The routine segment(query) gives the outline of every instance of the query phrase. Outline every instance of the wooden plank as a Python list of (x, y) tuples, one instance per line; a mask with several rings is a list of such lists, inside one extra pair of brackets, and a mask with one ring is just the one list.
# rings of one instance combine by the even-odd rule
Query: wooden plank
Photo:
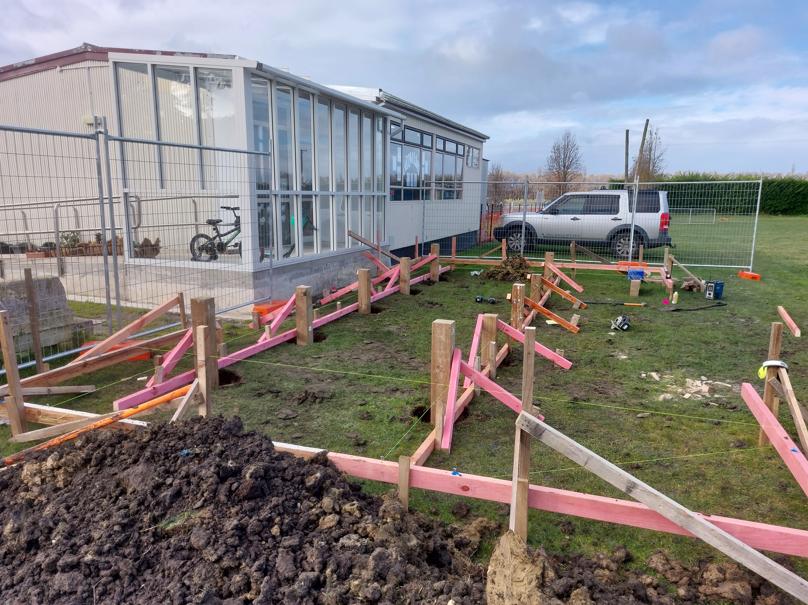
[(425, 463), (434, 450), (435, 446), (437, 432), (433, 428), (424, 440), (415, 451), (411, 457), (412, 465), (421, 465)]
[[(95, 414), (91, 414), (84, 418), (61, 423), (34, 430), (19, 434), (10, 438), (9, 442), (20, 443), (42, 440), (50, 438), (70, 432), (76, 429), (84, 427), (97, 421), (111, 416), (114, 412), (101, 415)], [(127, 428), (135, 426), (146, 426), (146, 422), (138, 422), (138, 424), (130, 424)], [(121, 423), (133, 423), (133, 421), (122, 420)]]
[[(100, 418), (99, 414), (64, 408), (26, 402), (25, 405), (25, 416), (27, 421), (35, 424), (54, 425), (61, 425), (68, 422)], [(125, 420), (120, 423), (126, 425), (126, 428), (141, 427), (145, 427), (149, 423), (133, 420)], [(4, 405), (0, 405), (0, 418), (7, 418), (7, 413)]]
[(778, 453), (801, 488), (808, 496), (808, 461), (803, 453), (799, 450), (786, 431), (779, 422), (774, 414), (760, 397), (750, 383), (742, 383), (741, 394), (743, 399)]
[[(484, 315), (482, 314), (478, 314), (473, 334), (468, 357), (467, 362), (469, 365), (473, 365), (476, 358), (480, 356), (480, 344)], [(464, 378), (463, 387), (464, 389), (470, 386), (471, 382), (468, 378)], [(493, 334), (496, 334), (495, 320), (494, 322)]]
[(405, 510), (408, 510), (409, 498), (409, 481), (411, 461), (410, 456), (400, 456), (398, 464), (398, 496)]
[(452, 259), (456, 258), (457, 252), (457, 240), (456, 236), (452, 236), (451, 241), (451, 255)]
[(35, 366), (37, 372), (43, 372), (47, 369), (43, 359), (41, 339), (39, 310), (38, 297), (34, 286), (31, 268), (26, 267), (24, 270), (24, 275), (30, 330), (31, 330), (32, 348), (35, 358)]
[(789, 377), (788, 370), (780, 367), (778, 373), (783, 392), (783, 397), (786, 401), (793, 418), (803, 452), (808, 454), (808, 430), (803, 416), (801, 407), (797, 399)]
[(27, 425), (24, 407), (24, 402), (16, 352), (8, 317), (8, 311), (2, 310), (0, 314), (0, 344), (6, 376), (6, 388), (8, 394), (5, 400), (5, 406), (11, 428), (12, 435), (27, 432)]
[(638, 297), (640, 293), (641, 283), (642, 285), (642, 280), (630, 280), (630, 286), (629, 297)]
[[(536, 485), (529, 487), (529, 506), (534, 509), (672, 534), (692, 537), (691, 533), (641, 503), (637, 502)], [(420, 489), (506, 504), (510, 503), (511, 481), (465, 473), (455, 474), (447, 470), (416, 465), (413, 456), (410, 472), (410, 488)], [(808, 557), (808, 530), (804, 530), (733, 518), (695, 513), (753, 547), (793, 556)], [(368, 458), (286, 443), (274, 442), (275, 449), (309, 460), (323, 451), (339, 471), (356, 478), (372, 480), (394, 485), (398, 482), (398, 466), (396, 462)], [(434, 444), (434, 439), (427, 439), (425, 443)]]
[(519, 415), (516, 423), (518, 427), (528, 432), (535, 438), (634, 498), (746, 567), (802, 601), (808, 602), (808, 582), (770, 559), (727, 532), (608, 461), (533, 416), (524, 412)]
[[(554, 273), (563, 281), (568, 285), (579, 293), (584, 291), (584, 288), (571, 278), (564, 273), (558, 266), (551, 262), (550, 261), (549, 266), (550, 270)], [(546, 262), (545, 267), (548, 266)]]
[[(772, 387), (768, 381), (771, 379), (776, 379), (778, 375), (778, 368), (774, 367), (770, 367), (766, 369), (766, 381), (764, 384), (764, 389), (763, 400), (776, 418), (779, 411), (779, 401)], [(767, 357), (768, 360), (779, 360), (781, 352), (783, 331), (783, 324), (779, 322), (772, 322)], [(762, 426), (758, 436), (758, 447), (768, 444), (768, 438)]]
[[(168, 353), (163, 356), (161, 364), (163, 378), (161, 382), (166, 378), (177, 365), (181, 359), (193, 345), (193, 330), (189, 328), (178, 342)], [(147, 386), (152, 386), (155, 382), (155, 378), (151, 377), (147, 383)]]
[[(499, 241), (496, 246), (493, 248), (485, 252), (480, 255), (480, 258), (484, 258), (492, 255), (495, 253), (500, 252), (501, 254), (501, 244)], [(498, 259), (496, 262), (498, 265), (500, 262)]]
[(314, 329), (320, 327), (356, 311), (358, 310), (358, 303), (354, 303), (341, 308), (329, 314), (323, 316), (313, 321), (312, 325)]
[(76, 429), (66, 434), (57, 436), (26, 450), (21, 451), (4, 458), (5, 465), (14, 464), (24, 459), (29, 453), (44, 450), (59, 445), (76, 438), (87, 432), (108, 426), (137, 414), (167, 403), (184, 395), (189, 387), (183, 387), (133, 408), (106, 415), (102, 418), (97, 418), (90, 424)]
[[(570, 244), (570, 259), (572, 263), (576, 263), (577, 257), (576, 242), (572, 241)], [(572, 270), (572, 276), (574, 280), (577, 276), (576, 270), (574, 267)]]
[(529, 307), (545, 317), (557, 323), (564, 328), (573, 333), (579, 333), (580, 328), (541, 305), (529, 298), (524, 301)]
[[(396, 287), (399, 277), (400, 270), (400, 266), (397, 266), (393, 271), (390, 276), (388, 284), (385, 286), (385, 290), (389, 290)], [(400, 284), (398, 284), (399, 290), (400, 292)]]
[(524, 317), (525, 284), (519, 283), (514, 283), (512, 286), (510, 299), (511, 301), (510, 326), (517, 330), (520, 330)]
[[(607, 265), (611, 262), (602, 256), (599, 255), (590, 249), (576, 242), (576, 252), (582, 252), (586, 255), (600, 263)], [(576, 259), (572, 259), (574, 263)]]
[[(216, 320), (215, 304), (213, 298), (193, 298), (191, 302), (191, 310), (194, 338), (195, 360), (200, 360), (200, 351), (204, 349), (204, 358), (206, 365), (207, 384), (203, 386), (203, 392), (207, 397), (208, 393), (204, 393), (205, 386), (212, 391), (219, 387), (217, 360), (218, 355), (215, 330)], [(207, 341), (203, 343), (199, 339), (199, 333), (198, 328), (204, 325), (208, 328), (205, 332)]]
[[(536, 353), (551, 361), (556, 365), (566, 370), (572, 366), (571, 362), (562, 356), (537, 341), (534, 348)], [(518, 342), (524, 344), (524, 334), (515, 330), (500, 320), (497, 320), (497, 326), (499, 330), (504, 332)]]
[(504, 237), (501, 241), (501, 258), (503, 261), (507, 259), (507, 247), (506, 240)]
[(786, 310), (783, 306), (778, 306), (777, 311), (783, 321), (789, 329), (794, 337), (801, 337), (801, 331), (799, 327)]
[(420, 249), (418, 236), (417, 235), (415, 236), (414, 249), (413, 258), (418, 259), (421, 257), (421, 253)]
[(522, 407), (520, 399), (515, 396), (482, 373), (477, 371), (466, 363), (461, 361), (460, 366), (460, 370), (461, 374), (470, 378), (474, 383), (479, 385), (482, 389), (499, 401), (517, 413), (521, 412)]
[(686, 275), (695, 280), (699, 282), (703, 285), (705, 281), (694, 274), (684, 265), (677, 260), (674, 256), (669, 254), (668, 256), (669, 262), (671, 262), (677, 266), (684, 271)]
[(483, 320), (481, 329), (480, 346), (481, 363), (484, 368), (494, 362), (494, 358), (491, 354), (490, 342), (492, 342), (496, 345), (497, 339), (498, 315), (488, 313), (483, 315)]
[(373, 263), (377, 268), (380, 273), (386, 272), (390, 267), (386, 265), (379, 259), (370, 252), (365, 250), (362, 255)]
[[(566, 300), (574, 304), (577, 304), (579, 309), (587, 309), (587, 304), (568, 292), (561, 288), (553, 282), (544, 278), (544, 277), (539, 276), (542, 285), (546, 288), (557, 294)], [(531, 297), (534, 301), (538, 299)]]
[(23, 387), (21, 388), (23, 396), (47, 396), (65, 394), (76, 394), (91, 393), (96, 391), (95, 385), (64, 385), (62, 386)]
[(302, 346), (313, 344), (312, 309), (312, 287), (300, 285), (296, 287), (295, 300), (295, 309), (296, 339), (297, 345)]
[(348, 229), (348, 236), (358, 241), (363, 244), (375, 249), (380, 253), (395, 261), (399, 262), (399, 257), (389, 252), (384, 250), (379, 246)]
[[(137, 354), (145, 352), (151, 353), (154, 349), (168, 345), (174, 345), (184, 334), (183, 330), (173, 332), (159, 336), (132, 346), (111, 351), (88, 360), (84, 360), (73, 365), (68, 365), (52, 369), (40, 374), (27, 377), (21, 380), (22, 387), (37, 386), (50, 386), (90, 372), (99, 369), (120, 363)], [(6, 395), (6, 386), (2, 385), (0, 389), (0, 395)]]
[(367, 315), (371, 313), (371, 286), (369, 270), (362, 268), (357, 271), (358, 290), (359, 314), (363, 315)]
[(292, 295), (283, 306), (276, 312), (274, 317), (269, 325), (270, 331), (269, 329), (270, 335), (274, 335), (291, 313), (295, 306), (296, 299), (296, 295)]
[(446, 450), (450, 450), (451, 446), (455, 414), (455, 409), (457, 396), (459, 375), (459, 369), (462, 353), (459, 348), (455, 348), (452, 355), (449, 377), (449, 385), (445, 407), (445, 411), (442, 430), (440, 436), (440, 449)]
[(443, 434), (443, 425), (446, 403), (450, 390), (450, 376), (455, 350), (455, 321), (438, 319), (432, 322), (431, 333), (430, 395), (430, 408), (431, 422), (435, 429), (435, 446), (440, 447), (440, 441)]
[(175, 296), (174, 297), (155, 308), (149, 311), (80, 355), (68, 365), (77, 363), (77, 362), (95, 357), (107, 351), (116, 345), (121, 343), (156, 319), (164, 314), (177, 305), (179, 297)]
[(198, 379), (195, 379), (191, 384), (189, 390), (182, 398), (177, 408), (170, 421), (172, 423), (176, 422), (184, 418), (191, 409), (194, 403), (198, 404), (198, 400), (201, 395), (200, 392), (200, 384)]
[(180, 291), (177, 295), (177, 305), (181, 323), (184, 328), (191, 328), (190, 323), (186, 311), (184, 293)]
[(437, 283), (439, 281), (440, 271), (440, 264), (439, 260), (440, 252), (440, 245), (436, 243), (432, 243), (430, 251), (430, 255), (433, 259), (430, 264), (430, 279), (433, 283)]
[(410, 281), (411, 269), (410, 267), (411, 263), (409, 257), (401, 257), (399, 264), (399, 282), (400, 292), (405, 295), (410, 295)]

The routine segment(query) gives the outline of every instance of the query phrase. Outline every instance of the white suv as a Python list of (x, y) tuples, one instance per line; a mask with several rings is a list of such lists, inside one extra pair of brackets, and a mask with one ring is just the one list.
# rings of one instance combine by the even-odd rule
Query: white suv
[[(574, 241), (585, 246), (601, 248), (606, 245), (616, 257), (627, 258), (629, 254), (633, 198), (627, 190), (598, 190), (586, 192), (571, 192), (562, 195), (538, 212), (527, 212), (525, 224), (525, 250), (540, 243), (567, 243)], [(639, 245), (643, 245), (646, 249), (673, 245), (669, 234), (670, 216), (666, 191), (645, 190), (639, 192), (635, 222), (634, 253), (635, 258)], [(497, 240), (506, 239), (509, 250), (519, 252), (522, 248), (522, 211), (503, 214), (493, 234)]]

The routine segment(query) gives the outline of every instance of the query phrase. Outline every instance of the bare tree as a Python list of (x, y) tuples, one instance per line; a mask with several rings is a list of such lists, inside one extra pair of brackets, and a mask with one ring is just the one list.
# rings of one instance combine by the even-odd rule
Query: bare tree
[(561, 193), (565, 192), (567, 188), (564, 184), (579, 179), (584, 169), (581, 153), (575, 136), (569, 131), (565, 131), (561, 137), (555, 140), (547, 159), (546, 166), (547, 177), (552, 181), (563, 184), (558, 187)]
[(665, 149), (658, 129), (652, 127), (649, 131), (644, 146), (639, 157), (635, 157), (634, 162), (633, 173), (639, 176), (641, 181), (652, 181), (660, 179), (664, 176), (664, 163)]

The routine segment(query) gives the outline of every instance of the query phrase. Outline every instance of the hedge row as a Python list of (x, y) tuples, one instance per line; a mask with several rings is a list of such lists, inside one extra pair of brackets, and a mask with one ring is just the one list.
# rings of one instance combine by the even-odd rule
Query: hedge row
[[(764, 177), (761, 198), (761, 213), (787, 215), (808, 214), (808, 179), (793, 177)], [(712, 181), (735, 180), (756, 180), (760, 177), (754, 175), (721, 175), (705, 173), (679, 173), (664, 179), (668, 181)]]

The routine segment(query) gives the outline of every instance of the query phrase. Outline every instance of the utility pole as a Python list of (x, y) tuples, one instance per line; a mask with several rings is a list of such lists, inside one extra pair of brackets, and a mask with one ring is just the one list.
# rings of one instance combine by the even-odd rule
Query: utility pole
[(624, 185), (628, 185), (629, 175), (629, 129), (625, 129), (625, 157), (624, 180)]

